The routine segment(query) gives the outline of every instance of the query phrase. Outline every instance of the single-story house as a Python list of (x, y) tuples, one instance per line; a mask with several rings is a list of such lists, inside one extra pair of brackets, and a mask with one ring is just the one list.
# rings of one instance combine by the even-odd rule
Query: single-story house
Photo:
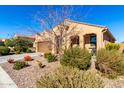
[(58, 46), (63, 46), (63, 49), (66, 44), (66, 48), (72, 47), (76, 45), (77, 47), (77, 45), (82, 48), (84, 48), (90, 51), (91, 51), (92, 46), (93, 48), (94, 46), (96, 50), (98, 50), (105, 47), (105, 45), (109, 42), (110, 42), (114, 43), (116, 40), (112, 34), (107, 27), (103, 26), (97, 25), (81, 22), (73, 21), (74, 20), (65, 19), (63, 23), (66, 26), (64, 30), (63, 31), (64, 35), (63, 36), (65, 35), (67, 37), (63, 37), (62, 44), (58, 43), (58, 39), (60, 39), (60, 35), (62, 35), (58, 29), (59, 25), (55, 26), (52, 31), (54, 31), (55, 34), (53, 34), (49, 31), (45, 31), (40, 33), (42, 35), (36, 35), (35, 45), (36, 47), (36, 52), (40, 52), (44, 53), (47, 52), (51, 52), (55, 54), (59, 52), (58, 48), (55, 47)]

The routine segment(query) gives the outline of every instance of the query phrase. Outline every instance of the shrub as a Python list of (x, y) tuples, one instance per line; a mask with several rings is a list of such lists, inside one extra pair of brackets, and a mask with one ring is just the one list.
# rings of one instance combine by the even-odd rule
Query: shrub
[(15, 54), (21, 54), (21, 52), (19, 51), (15, 51)]
[(102, 79), (100, 75), (100, 74), (97, 73), (96, 70), (93, 70), (83, 71), (76, 68), (63, 67), (59, 67), (55, 72), (51, 74), (47, 74), (43, 76), (41, 76), (40, 80), (37, 81), (36, 84), (38, 88), (95, 88), (104, 87), (104, 84)]
[(44, 54), (44, 58), (45, 58), (49, 61), (47, 62), (52, 62), (57, 61), (57, 56), (56, 56), (51, 53), (46, 53)]
[(4, 42), (0, 42), (0, 46), (5, 46)]
[(86, 50), (76, 47), (75, 48), (71, 48), (65, 51), (64, 52), (64, 53), (60, 59), (60, 63), (65, 66), (70, 66), (75, 67), (81, 69), (88, 69), (90, 65), (91, 54)]
[(102, 73), (102, 76), (105, 77), (106, 77), (110, 79), (117, 79), (117, 75), (118, 76), (116, 72), (113, 72), (109, 73)]
[(119, 50), (120, 47), (119, 44), (113, 43), (109, 43), (105, 46), (107, 50)]
[(24, 47), (26, 46), (22, 47), (22, 51), (21, 49), (22, 52), (27, 52), (28, 48), (29, 47)]
[(10, 63), (14, 63), (14, 59), (10, 58), (6, 60), (8, 61), (6, 62)]
[(124, 55), (118, 51), (113, 50), (111, 51), (103, 49), (102, 49), (98, 51), (97, 54), (96, 68), (102, 72), (110, 75), (113, 75), (113, 72), (115, 76), (116, 74), (114, 73), (120, 74), (118, 75), (124, 74)]
[(0, 46), (0, 55), (8, 55), (10, 51), (10, 49), (6, 47), (2, 46)]
[(14, 42), (14, 46), (19, 46), (24, 47), (22, 46), (28, 47), (26, 46), (31, 47), (33, 46), (33, 42), (30, 40), (22, 38), (14, 38), (13, 37), (12, 42)]
[(24, 54), (24, 61), (32, 61), (32, 60), (31, 56), (30, 56), (26, 54), (25, 56)]
[(22, 52), (23, 48), (20, 46), (15, 46), (14, 49), (16, 54), (20, 54)]
[(52, 53), (44, 53), (44, 58), (48, 58), (49, 55), (52, 55)]
[(33, 53), (31, 49), (27, 49), (26, 53)]
[(28, 47), (22, 46), (15, 46), (14, 49), (16, 53), (16, 54), (20, 54), (21, 52), (28, 53), (32, 53), (32, 52)]
[(6, 47), (13, 47), (14, 45), (13, 38), (5, 40), (4, 44), (5, 44)]
[(16, 61), (13, 66), (13, 69), (18, 70), (22, 69), (23, 68), (29, 66), (27, 65), (29, 64), (24, 61)]
[(12, 38), (7, 40), (6, 40), (4, 44), (6, 45), (4, 46), (10, 47), (14, 47), (15, 52), (16, 54), (20, 54), (21, 52), (25, 52), (29, 51), (30, 52), (30, 50), (28, 50), (28, 48), (33, 46), (33, 41), (27, 39), (19, 38)]
[(52, 62), (57, 61), (57, 57), (54, 55), (49, 55), (47, 58), (48, 62)]

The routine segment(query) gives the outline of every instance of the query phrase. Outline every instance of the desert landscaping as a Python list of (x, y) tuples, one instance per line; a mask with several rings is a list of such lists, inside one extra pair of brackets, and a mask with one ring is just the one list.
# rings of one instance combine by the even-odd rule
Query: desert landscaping
[[(32, 88), (36, 87), (36, 84), (35, 84), (38, 79), (40, 79), (41, 75), (48, 74), (52, 72), (54, 72), (54, 71), (57, 67), (58, 66), (58, 62), (49, 63), (47, 62), (46, 61), (43, 57), (35, 57), (34, 59), (36, 60), (28, 61), (29, 66), (22, 69), (18, 71), (19, 70), (14, 70), (13, 68), (13, 64), (11, 63), (7, 63), (9, 62), (1, 64), (0, 65), (9, 75), (12, 79), (17, 85), (18, 87), (23, 88)], [(41, 68), (37, 65), (39, 64), (34, 61), (38, 60), (42, 61), (42, 63), (44, 66), (44, 68)]]
[[(112, 23), (116, 20), (111, 20), (111, 15), (115, 16), (113, 11), (113, 14), (107, 14), (106, 11), (110, 11), (107, 13), (110, 13), (111, 10), (116, 11), (121, 9), (115, 9), (119, 7), (111, 6), (104, 6), (109, 9), (105, 9), (100, 6), (85, 6), (83, 9), (82, 6), (51, 6), (47, 6), (22, 6), (14, 7), (7, 6), (12, 10), (14, 10), (18, 13), (13, 13), (13, 15), (8, 14), (10, 18), (6, 15), (8, 12), (4, 16), (0, 17), (4, 25), (2, 31), (3, 31), (0, 38), (0, 87), (5, 88), (66, 88), (124, 88), (124, 50), (123, 33), (121, 31), (119, 21), (114, 23), (119, 23), (118, 28)], [(92, 11), (94, 15), (87, 18), (89, 21), (83, 20), (83, 15), (87, 14), (82, 12), (85, 7), (93, 7), (97, 10), (98, 9), (102, 9), (97, 12)], [(20, 22), (18, 28), (17, 25), (14, 21)], [(32, 15), (33, 19), (31, 20), (29, 15)], [(40, 8), (42, 11), (37, 12)], [(102, 16), (99, 16), (99, 11)], [(18, 17), (12, 17), (16, 15)], [(8, 20), (5, 20), (7, 16)], [(97, 18), (91, 18), (95, 16)], [(10, 10), (6, 9), (7, 12)], [(102, 17), (100, 18), (97, 20), (98, 17)], [(7, 21), (10, 20), (10, 22)]]

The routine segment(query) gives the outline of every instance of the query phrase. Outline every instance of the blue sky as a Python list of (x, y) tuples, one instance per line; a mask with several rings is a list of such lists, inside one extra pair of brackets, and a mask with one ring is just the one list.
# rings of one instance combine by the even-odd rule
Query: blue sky
[[(42, 14), (46, 14), (46, 18), (47, 17), (47, 13), (48, 9), (49, 6), (0, 6), (0, 38), (8, 38), (15, 34), (15, 33), (28, 35), (32, 35), (33, 33), (26, 31), (27, 29), (27, 27), (31, 27), (36, 30), (41, 31), (43, 30), (41, 29), (40, 28), (40, 27), (34, 19), (34, 17), (38, 12), (39, 10)], [(71, 18), (73, 20), (84, 22), (87, 22), (92, 24), (96, 24), (100, 25), (107, 26), (112, 33), (114, 35), (118, 42), (120, 42), (124, 41), (124, 6), (110, 6), (104, 5), (105, 6), (96, 5), (92, 6), (94, 5), (90, 6), (72, 6), (73, 8), (73, 10)], [(53, 6), (52, 9), (53, 10), (59, 7), (60, 6)], [(78, 15), (81, 17), (77, 18), (74, 18), (73, 15)]]

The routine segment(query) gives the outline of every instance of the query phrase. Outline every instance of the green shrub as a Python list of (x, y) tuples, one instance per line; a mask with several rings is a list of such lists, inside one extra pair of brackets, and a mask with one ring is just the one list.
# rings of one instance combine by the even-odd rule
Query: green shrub
[(0, 46), (5, 46), (4, 42), (0, 42)]
[(28, 48), (29, 47), (21, 46), (15, 46), (14, 49), (16, 54), (19, 54), (25, 52), (23, 53), (27, 52)]
[(22, 52), (27, 52), (28, 48), (29, 47), (23, 46), (22, 48)]
[(5, 44), (6, 47), (13, 47), (15, 42), (13, 42), (13, 38), (5, 40), (4, 44)]
[(113, 50), (109, 51), (109, 50), (102, 49), (98, 51), (97, 54), (96, 68), (102, 72), (113, 76), (114, 75), (115, 77), (116, 74), (120, 75), (124, 74), (124, 55), (118, 51)]
[(26, 52), (27, 53), (33, 53), (33, 51), (32, 50), (28, 48)]
[(15, 51), (15, 54), (21, 54), (21, 52), (19, 51)]
[(88, 69), (90, 67), (90, 63), (91, 55), (88, 51), (77, 47), (73, 48), (71, 48), (65, 51), (64, 52), (64, 53), (60, 59), (60, 63), (65, 66), (70, 66), (75, 67), (81, 69)]
[(15, 46), (14, 49), (16, 54), (20, 54), (23, 50), (24, 49), (20, 46)]
[(13, 69), (18, 70), (22, 69), (23, 68), (28, 66), (28, 63), (24, 61), (16, 61), (13, 66)]
[(101, 74), (98, 74), (96, 70), (93, 70), (83, 71), (76, 68), (63, 67), (59, 67), (54, 73), (47, 74), (43, 76), (41, 76), (40, 80), (37, 81), (36, 84), (38, 88), (95, 88), (104, 87), (104, 84), (102, 79), (100, 75)]
[(48, 55), (47, 60), (49, 61), (47, 62), (52, 62), (57, 61), (57, 57), (54, 55)]
[(14, 49), (16, 54), (25, 53), (32, 53), (32, 52), (28, 47), (24, 46), (15, 46)]
[(56, 56), (51, 53), (45, 53), (44, 56), (44, 58), (46, 58), (48, 62), (52, 62), (57, 61), (57, 56)]
[(105, 46), (107, 50), (119, 50), (120, 47), (119, 44), (113, 43), (109, 43)]
[(44, 53), (44, 58), (48, 58), (49, 55), (52, 55), (52, 53)]
[(8, 55), (10, 51), (10, 49), (6, 47), (2, 46), (0, 46), (0, 55)]
[(14, 47), (15, 52), (16, 54), (20, 54), (22, 52), (30, 52), (32, 51), (28, 50), (28, 48), (33, 47), (33, 41), (31, 40), (26, 39), (22, 38), (12, 38), (10, 39), (9, 39), (4, 42), (5, 46), (10, 47)]

